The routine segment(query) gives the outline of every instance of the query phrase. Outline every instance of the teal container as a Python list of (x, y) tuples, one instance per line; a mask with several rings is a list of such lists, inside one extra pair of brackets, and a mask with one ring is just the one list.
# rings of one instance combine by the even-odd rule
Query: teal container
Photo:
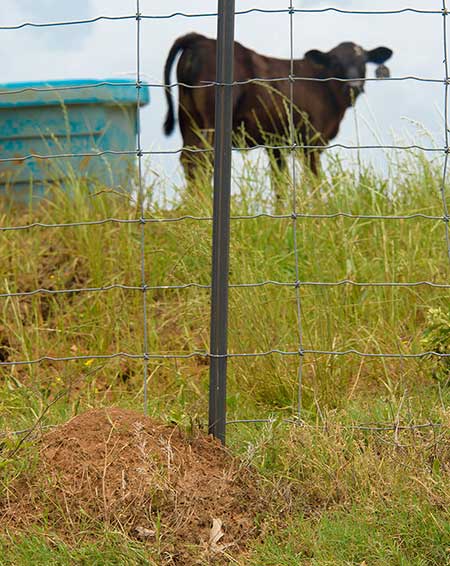
[[(136, 167), (137, 101), (138, 96), (135, 81), (119, 79), (108, 79), (102, 80), (87, 79), (83, 80), (0, 84), (0, 198), (9, 196), (13, 201), (28, 203), (42, 198), (53, 184), (57, 184), (69, 191), (74, 179), (85, 178), (90, 186), (99, 184), (116, 189), (131, 190)], [(23, 158), (32, 155), (51, 156), (69, 154), (93, 154), (101, 152), (123, 152), (132, 152), (125, 155), (102, 154), (71, 157), (61, 157), (49, 159)], [(140, 106), (149, 104), (149, 87), (140, 87)]]

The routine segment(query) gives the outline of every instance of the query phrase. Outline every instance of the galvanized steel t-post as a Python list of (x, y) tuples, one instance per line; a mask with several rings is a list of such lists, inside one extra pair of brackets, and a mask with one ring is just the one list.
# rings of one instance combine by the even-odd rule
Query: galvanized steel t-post
[(213, 235), (211, 311), (209, 418), (209, 433), (225, 444), (226, 412), (227, 346), (228, 322), (228, 290), (229, 268), (230, 214), (232, 148), (232, 131), (234, 47), (235, 0), (218, 0), (218, 29), (216, 63), (216, 83), (215, 121)]

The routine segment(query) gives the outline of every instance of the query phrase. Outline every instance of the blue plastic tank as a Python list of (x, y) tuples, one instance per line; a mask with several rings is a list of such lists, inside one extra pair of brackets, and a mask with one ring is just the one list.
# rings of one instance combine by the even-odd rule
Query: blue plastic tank
[[(69, 190), (73, 180), (82, 177), (89, 181), (118, 189), (130, 190), (135, 173), (136, 159), (136, 135), (137, 91), (135, 81), (120, 79), (85, 79), (79, 80), (0, 84), (0, 198), (7, 196), (14, 200), (27, 203), (31, 200), (41, 199), (51, 185), (56, 183)], [(130, 152), (125, 155), (104, 154), (73, 157), (61, 157), (50, 159), (24, 158), (35, 155), (48, 156), (71, 154), (89, 154), (118, 151)], [(140, 87), (140, 105), (147, 105), (150, 99), (148, 87)]]

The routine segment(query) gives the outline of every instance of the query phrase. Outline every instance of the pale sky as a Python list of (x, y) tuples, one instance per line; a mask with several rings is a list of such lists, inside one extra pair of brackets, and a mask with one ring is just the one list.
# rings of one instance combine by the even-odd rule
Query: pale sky
[[(102, 79), (135, 76), (136, 62), (136, 21), (104, 21), (92, 24), (51, 28), (27, 28), (13, 31), (0, 29), (0, 57), (2, 61), (2, 82), (80, 78)], [(394, 57), (388, 62), (393, 76), (413, 75), (440, 79), (444, 78), (442, 16), (413, 14), (368, 16), (328, 13), (324, 14), (296, 14), (294, 22), (295, 56), (300, 59), (307, 50), (314, 48), (328, 50), (343, 41), (354, 41), (368, 50), (383, 44), (394, 50)], [(402, 143), (443, 144), (443, 86), (409, 81), (401, 82), (367, 83), (365, 95), (358, 100), (357, 112), (361, 143), (392, 143), (393, 137)], [(27, 21), (41, 22), (91, 18), (101, 15), (115, 16), (135, 14), (136, 0), (0, 0), (0, 25), (13, 25)], [(211, 36), (216, 34), (216, 18), (176, 18), (166, 20), (144, 20), (142, 24), (142, 72), (145, 80), (161, 83), (164, 63), (171, 45), (177, 37), (192, 30)], [(289, 14), (272, 15), (253, 14), (236, 16), (236, 40), (264, 54), (289, 58)], [(166, 108), (162, 89), (152, 89), (151, 104), (142, 112), (143, 144), (146, 149), (167, 149), (181, 147), (179, 132), (169, 138), (163, 136), (162, 129)], [(330, 7), (360, 10), (373, 10), (411, 8), (438, 10), (442, 8), (442, 0), (295, 0), (295, 8)], [(214, 12), (218, 6), (215, 0), (141, 0), (141, 12), (146, 15), (169, 14), (180, 10), (191, 13)], [(236, 0), (236, 10), (252, 8), (288, 8), (289, 0)], [(356, 144), (354, 112), (349, 111), (336, 141), (347, 144)], [(153, 164), (170, 176), (178, 164), (178, 156), (168, 156)], [(364, 159), (383, 160), (383, 155), (366, 152)], [(433, 139), (428, 141), (418, 132), (424, 129), (430, 132)], [(368, 75), (373, 77), (374, 67), (368, 66)]]

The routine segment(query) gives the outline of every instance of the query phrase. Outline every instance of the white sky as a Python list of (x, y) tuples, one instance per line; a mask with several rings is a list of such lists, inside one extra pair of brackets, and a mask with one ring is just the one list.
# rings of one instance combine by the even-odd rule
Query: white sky
[[(1, 82), (79, 78), (113, 78), (136, 75), (136, 21), (102, 21), (94, 24), (51, 28), (26, 28), (16, 31), (0, 30), (0, 59), (2, 63)], [(393, 76), (414, 75), (432, 78), (444, 78), (442, 16), (409, 14), (381, 16), (326, 14), (295, 14), (295, 56), (301, 58), (306, 50), (314, 48), (328, 50), (342, 41), (353, 41), (368, 49), (385, 44), (395, 51), (389, 64)], [(410, 123), (418, 123), (431, 133), (436, 144), (443, 145), (443, 86), (407, 81), (403, 82), (367, 83), (365, 95), (358, 100), (357, 109), (361, 143), (392, 142), (394, 131), (396, 140), (408, 143), (419, 142), (429, 146), (432, 142), (419, 136), (417, 128)], [(130, 15), (136, 12), (136, 0), (0, 0), (0, 25), (12, 25), (28, 21), (52, 21), (90, 18), (101, 15)], [(179, 17), (168, 20), (144, 20), (142, 26), (142, 71), (145, 79), (161, 83), (164, 63), (171, 45), (178, 36), (193, 30), (212, 36), (216, 33), (216, 18), (195, 19)], [(236, 40), (264, 54), (289, 58), (289, 15), (238, 15), (236, 22)], [(162, 89), (152, 89), (151, 105), (143, 111), (142, 120), (144, 149), (164, 149), (181, 147), (181, 139), (178, 133), (169, 138), (163, 137), (162, 126), (166, 110)], [(362, 10), (398, 9), (406, 7), (441, 10), (443, 0), (295, 0), (295, 8), (328, 7)], [(217, 0), (141, 0), (141, 13), (146, 14), (167, 14), (181, 10), (187, 12), (210, 12), (216, 10)], [(288, 8), (289, 0), (236, 0), (236, 9), (259, 8)], [(336, 142), (357, 144), (353, 112), (349, 111)], [(169, 156), (154, 165), (170, 175), (178, 165), (178, 156)], [(379, 160), (381, 155), (367, 152), (365, 158)], [(372, 65), (367, 71), (373, 77), (374, 69)]]

